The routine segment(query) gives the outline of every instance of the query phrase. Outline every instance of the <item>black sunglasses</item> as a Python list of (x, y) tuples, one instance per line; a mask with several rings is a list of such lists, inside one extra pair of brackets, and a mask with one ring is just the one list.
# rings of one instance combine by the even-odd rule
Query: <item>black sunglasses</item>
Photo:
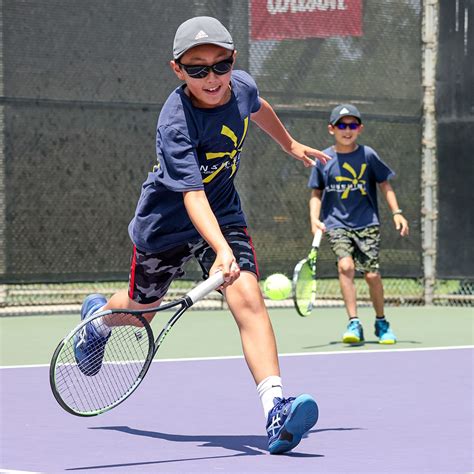
[(232, 55), (231, 57), (218, 62), (214, 64), (209, 66), (205, 65), (186, 65), (178, 62), (179, 66), (183, 68), (190, 77), (195, 78), (204, 78), (209, 74), (211, 70), (217, 75), (223, 75), (227, 73), (231, 70), (234, 60)]
[(339, 122), (334, 126), (336, 127), (340, 130), (344, 130), (347, 128), (349, 128), (351, 130), (357, 130), (360, 126), (360, 124), (358, 123), (347, 123)]

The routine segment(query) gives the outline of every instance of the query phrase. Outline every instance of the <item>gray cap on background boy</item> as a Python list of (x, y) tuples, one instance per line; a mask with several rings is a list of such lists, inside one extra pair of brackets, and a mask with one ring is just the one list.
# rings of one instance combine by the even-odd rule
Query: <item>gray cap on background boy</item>
[(350, 104), (340, 104), (333, 109), (330, 115), (329, 124), (334, 125), (342, 118), (346, 116), (351, 116), (356, 118), (361, 124), (362, 120), (361, 115), (358, 109), (354, 105)]

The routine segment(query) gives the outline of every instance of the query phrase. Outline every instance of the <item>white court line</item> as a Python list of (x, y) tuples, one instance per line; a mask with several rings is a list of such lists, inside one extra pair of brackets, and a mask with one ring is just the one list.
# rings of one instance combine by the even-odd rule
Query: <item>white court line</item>
[[(474, 345), (466, 345), (462, 346), (450, 346), (430, 347), (422, 348), (376, 349), (361, 350), (356, 352), (342, 351), (326, 351), (312, 352), (290, 353), (280, 353), (279, 357), (317, 356), (324, 355), (351, 355), (373, 353), (402, 352), (435, 351), (466, 349), (474, 349)], [(192, 361), (223, 360), (243, 359), (243, 355), (236, 356), (220, 356), (206, 357), (158, 359), (153, 361), (153, 363)], [(0, 366), (0, 369), (15, 369), (24, 368), (49, 367), (50, 364), (38, 364), (36, 365), (26, 365), (4, 366)]]
[(35, 471), (27, 471), (11, 470), (0, 468), (0, 474), (42, 474), (42, 473)]

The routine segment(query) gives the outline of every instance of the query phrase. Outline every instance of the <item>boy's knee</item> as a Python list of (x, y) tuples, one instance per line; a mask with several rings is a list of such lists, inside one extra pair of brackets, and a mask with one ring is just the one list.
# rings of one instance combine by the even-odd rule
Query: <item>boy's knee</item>
[(260, 299), (254, 298), (249, 295), (244, 295), (246, 296), (241, 297), (238, 304), (239, 309), (248, 311), (254, 314), (258, 314), (263, 309), (261, 308), (265, 306), (263, 304), (262, 306), (262, 301)]
[(352, 258), (347, 257), (343, 257), (345, 258), (341, 258), (338, 262), (338, 270), (340, 274), (346, 275), (350, 275), (354, 273), (355, 269), (354, 260), (353, 262)]
[(365, 280), (369, 283), (371, 283), (376, 282), (381, 280), (381, 277), (379, 273), (377, 272), (367, 272), (364, 274)]

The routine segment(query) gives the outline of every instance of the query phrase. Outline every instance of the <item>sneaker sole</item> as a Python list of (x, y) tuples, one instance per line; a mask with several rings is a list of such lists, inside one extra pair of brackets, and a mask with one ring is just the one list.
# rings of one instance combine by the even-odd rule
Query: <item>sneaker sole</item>
[(396, 340), (390, 339), (386, 339), (388, 340), (379, 340), (379, 344), (382, 344), (391, 345), (396, 343)]
[(353, 344), (354, 343), (360, 343), (364, 341), (364, 340), (357, 337), (358, 336), (351, 335), (347, 335), (349, 336), (343, 336), (342, 342), (345, 343)]
[(269, 447), (270, 454), (280, 454), (291, 450), (299, 444), (304, 434), (310, 430), (316, 423), (318, 419), (319, 413), (318, 407), (314, 399), (308, 395), (301, 395), (293, 403), (291, 412), (283, 427), (280, 438)]

